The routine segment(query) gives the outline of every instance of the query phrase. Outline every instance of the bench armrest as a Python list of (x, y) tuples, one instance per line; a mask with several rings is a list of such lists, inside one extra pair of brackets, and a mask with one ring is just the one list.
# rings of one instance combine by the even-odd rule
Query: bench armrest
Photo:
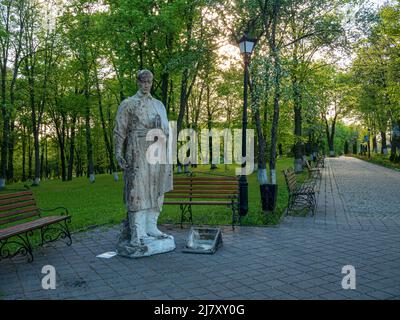
[(40, 212), (40, 213), (45, 212), (49, 212), (62, 209), (64, 211), (60, 213), (62, 214), (60, 215), (65, 215), (69, 216), (69, 213), (67, 208), (60, 206), (61, 207), (51, 208), (38, 208)]

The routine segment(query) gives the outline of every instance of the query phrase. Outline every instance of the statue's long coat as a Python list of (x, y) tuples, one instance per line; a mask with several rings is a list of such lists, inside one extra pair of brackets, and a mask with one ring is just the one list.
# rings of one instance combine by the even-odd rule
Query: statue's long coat
[[(169, 128), (167, 116), (165, 108), (161, 101), (153, 98), (150, 94), (146, 95), (139, 92), (132, 97), (125, 99), (119, 106), (115, 122), (114, 134), (115, 148), (116, 154), (121, 153), (128, 165), (124, 172), (124, 202), (128, 211), (133, 212), (141, 210), (157, 208), (161, 209), (160, 200), (165, 192), (172, 190), (173, 185), (172, 164), (151, 164), (146, 157), (146, 152), (149, 146), (155, 143), (152, 141), (146, 141), (146, 135), (150, 129), (160, 128), (168, 139), (173, 137), (169, 137)], [(166, 160), (168, 160), (168, 154), (166, 154)]]

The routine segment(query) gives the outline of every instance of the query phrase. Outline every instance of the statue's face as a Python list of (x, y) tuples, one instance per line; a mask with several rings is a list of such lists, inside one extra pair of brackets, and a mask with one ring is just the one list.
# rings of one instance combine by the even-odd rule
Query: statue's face
[(144, 94), (149, 94), (151, 90), (153, 78), (149, 75), (146, 75), (142, 77), (141, 80), (138, 81), (139, 90)]

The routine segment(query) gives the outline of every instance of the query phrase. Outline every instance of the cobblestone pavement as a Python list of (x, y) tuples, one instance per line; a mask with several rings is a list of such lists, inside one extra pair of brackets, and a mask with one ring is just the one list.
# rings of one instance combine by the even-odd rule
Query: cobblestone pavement
[(326, 159), (326, 168), (322, 170), (323, 176), (319, 186), (318, 208), (314, 217), (288, 217), (284, 220), (286, 225), (299, 226), (330, 227), (344, 229), (387, 231), (400, 231), (400, 172), (373, 164), (351, 157), (341, 157), (339, 158)]
[[(73, 246), (68, 247), (58, 242), (36, 250), (34, 263), (28, 264), (23, 256), (0, 262), (0, 291), (3, 299), (315, 299), (400, 299), (400, 228), (394, 207), (399, 208), (399, 200), (390, 188), (400, 181), (400, 173), (391, 171), (349, 158), (330, 159), (320, 186), (319, 205), (315, 218), (288, 218), (278, 227), (240, 227), (233, 231), (228, 227), (223, 227), (224, 246), (213, 255), (186, 254), (181, 252), (189, 229), (164, 226), (163, 230), (175, 236), (177, 249), (173, 252), (140, 259), (128, 259), (116, 256), (110, 259), (95, 258), (97, 254), (114, 250), (118, 228), (98, 228), (87, 232), (73, 234)], [(44, 265), (53, 265), (57, 272), (57, 289), (44, 291), (41, 286), (42, 275), (41, 270)], [(343, 278), (342, 267), (346, 265), (353, 265), (356, 270), (356, 290), (343, 290), (341, 284)], [(355, 203), (370, 199), (378, 199), (379, 205), (370, 200), (361, 212)], [(380, 206), (385, 204), (389, 207), (387, 211)], [(359, 170), (366, 175), (358, 177)], [(363, 219), (368, 220), (371, 224), (367, 225)], [(384, 221), (381, 225), (376, 221)]]

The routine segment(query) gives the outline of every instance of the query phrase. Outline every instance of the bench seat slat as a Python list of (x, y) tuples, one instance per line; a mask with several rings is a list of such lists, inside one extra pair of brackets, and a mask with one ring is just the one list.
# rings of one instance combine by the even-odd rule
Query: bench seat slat
[(177, 181), (173, 184), (178, 185), (221, 185), (234, 186), (238, 185), (238, 182), (236, 181), (228, 182), (214, 181), (216, 182), (210, 181), (190, 181), (186, 182), (182, 181)]
[(10, 223), (21, 220), (23, 220), (36, 216), (38, 216), (38, 213), (33, 211), (30, 212), (21, 214), (13, 216), (13, 217), (3, 220), (1, 220), (0, 225), (2, 225)]
[(13, 193), (0, 195), (0, 200), (6, 199), (15, 198), (27, 195), (33, 195), (32, 191), (23, 191), (21, 192)]
[(289, 186), (292, 187), (296, 187), (297, 183), (296, 181), (288, 181)]
[[(231, 205), (231, 202), (229, 201), (165, 201), (164, 204), (174, 204), (178, 205), (182, 204), (185, 205), (189, 204), (194, 205)], [(234, 203), (236, 203), (235, 201)]]
[(228, 197), (229, 196), (223, 195), (218, 195), (212, 194), (204, 195), (186, 194), (167, 194), (166, 193), (165, 198), (204, 198), (204, 199), (208, 198), (227, 199)]
[(220, 176), (218, 177), (174, 177), (174, 180), (200, 180), (198, 181), (205, 180), (214, 180), (212, 181), (221, 180), (230, 180), (235, 181), (239, 179), (235, 177), (225, 176)]
[(13, 204), (16, 203), (24, 201), (33, 200), (35, 200), (34, 199), (32, 195), (25, 195), (27, 196), (11, 198), (0, 200), (0, 206), (3, 205)]
[(25, 207), (19, 210), (9, 211), (5, 213), (0, 213), (0, 225), (1, 223), (1, 219), (4, 218), (9, 217), (15, 215), (17, 215), (29, 212), (33, 212), (33, 211), (37, 212), (38, 215), (39, 213), (39, 209), (35, 206), (28, 206), (30, 207)]
[(29, 206), (35, 206), (36, 204), (34, 200), (29, 201), (19, 202), (11, 205), (1, 206), (0, 207), (0, 212), (8, 211), (14, 209), (21, 208)]
[(0, 240), (2, 240), (18, 234), (36, 229), (37, 229), (43, 226), (62, 221), (68, 218), (68, 216), (47, 216), (49, 217), (45, 217), (37, 219), (33, 221), (26, 222), (21, 224), (9, 227), (4, 229), (0, 229)]
[(175, 184), (174, 189), (175, 190), (191, 190), (189, 189), (196, 190), (219, 190), (238, 190), (238, 187), (236, 186), (213, 186), (212, 185), (208, 186), (192, 186), (192, 187), (189, 185), (182, 185), (176, 186)]
[[(206, 190), (199, 190), (181, 189), (183, 190), (178, 189), (174, 189), (174, 190), (168, 192), (166, 195), (173, 194), (180, 194), (184, 193), (197, 194), (210, 194), (210, 191)], [(224, 194), (229, 195), (238, 194), (237, 189), (233, 189), (231, 190), (218, 190), (218, 194)], [(215, 194), (214, 192), (213, 194)]]

